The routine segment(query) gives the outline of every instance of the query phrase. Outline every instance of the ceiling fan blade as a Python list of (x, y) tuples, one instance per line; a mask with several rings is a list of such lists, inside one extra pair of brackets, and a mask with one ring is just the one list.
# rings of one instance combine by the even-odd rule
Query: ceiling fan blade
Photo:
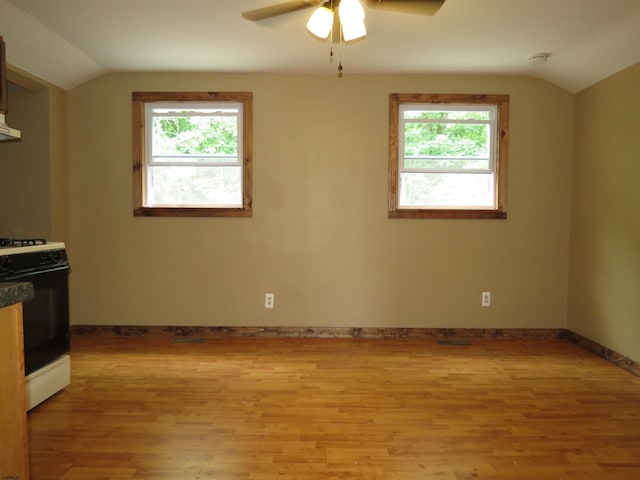
[(242, 16), (246, 19), (253, 21), (258, 21), (285, 14), (321, 4), (323, 0), (292, 0), (290, 1), (284, 2), (253, 10), (243, 12)]
[(366, 0), (365, 2), (368, 8), (405, 13), (432, 16), (437, 12), (445, 1), (446, 0)]

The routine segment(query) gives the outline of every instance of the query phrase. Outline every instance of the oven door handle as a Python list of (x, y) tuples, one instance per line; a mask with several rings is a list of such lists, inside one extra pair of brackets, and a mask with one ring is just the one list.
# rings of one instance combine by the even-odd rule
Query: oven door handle
[(29, 281), (28, 278), (38, 274), (59, 272), (65, 270), (70, 271), (70, 265), (60, 265), (58, 266), (53, 266), (45, 268), (40, 268), (32, 270), (27, 270), (9, 275), (3, 276), (1, 281), (13, 281), (20, 280)]

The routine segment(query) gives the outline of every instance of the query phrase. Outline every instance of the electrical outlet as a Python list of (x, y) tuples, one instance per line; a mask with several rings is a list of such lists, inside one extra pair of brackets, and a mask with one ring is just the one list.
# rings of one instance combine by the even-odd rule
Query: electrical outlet
[(482, 292), (481, 303), (482, 307), (489, 307), (491, 304), (491, 292), (485, 291), (486, 292)]
[(271, 309), (274, 308), (275, 295), (272, 293), (266, 293), (265, 296), (265, 308)]

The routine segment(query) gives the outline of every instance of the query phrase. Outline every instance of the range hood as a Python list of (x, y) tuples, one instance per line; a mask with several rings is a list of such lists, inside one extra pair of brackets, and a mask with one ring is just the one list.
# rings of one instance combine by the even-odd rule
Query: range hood
[(10, 127), (6, 124), (5, 119), (5, 114), (0, 112), (0, 142), (15, 141), (21, 141), (21, 131)]

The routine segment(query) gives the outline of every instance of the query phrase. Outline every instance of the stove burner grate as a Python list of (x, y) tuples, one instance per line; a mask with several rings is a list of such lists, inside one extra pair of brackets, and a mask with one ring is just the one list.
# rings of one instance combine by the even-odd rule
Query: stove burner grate
[(45, 239), (38, 238), (34, 239), (20, 239), (4, 238), (0, 238), (0, 247), (19, 247), (39, 245), (44, 245), (47, 243)]

